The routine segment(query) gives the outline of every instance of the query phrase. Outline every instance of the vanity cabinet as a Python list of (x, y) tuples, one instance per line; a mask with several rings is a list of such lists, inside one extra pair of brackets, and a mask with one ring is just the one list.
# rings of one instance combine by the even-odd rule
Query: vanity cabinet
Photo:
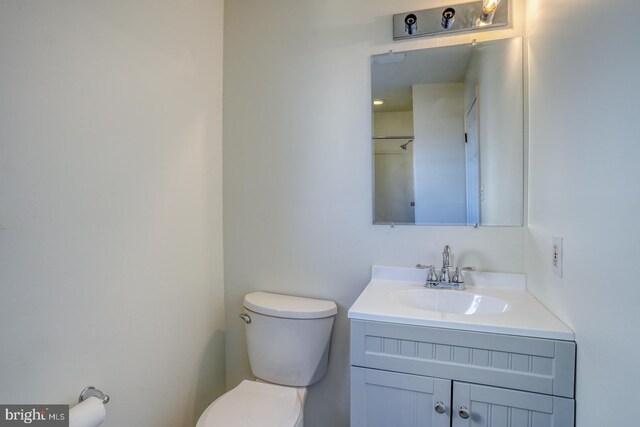
[(574, 427), (575, 342), (555, 340), (368, 321), (351, 320), (351, 427)]

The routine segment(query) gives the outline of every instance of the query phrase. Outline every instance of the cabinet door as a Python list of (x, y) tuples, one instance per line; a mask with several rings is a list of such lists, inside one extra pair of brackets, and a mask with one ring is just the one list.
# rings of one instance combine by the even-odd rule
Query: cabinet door
[[(351, 367), (351, 427), (450, 427), (450, 417), (451, 381), (407, 374), (356, 367)], [(442, 402), (444, 413), (438, 413), (435, 409), (437, 402)]]
[[(569, 427), (574, 426), (574, 400), (546, 395), (458, 382), (454, 382), (453, 386), (452, 427)], [(461, 408), (465, 408), (468, 412), (468, 419), (465, 412), (461, 412)]]

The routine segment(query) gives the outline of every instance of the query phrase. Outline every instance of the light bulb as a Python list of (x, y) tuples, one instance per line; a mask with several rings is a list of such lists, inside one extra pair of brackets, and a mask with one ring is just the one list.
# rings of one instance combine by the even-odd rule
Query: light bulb
[(384, 100), (380, 99), (375, 99), (377, 100), (373, 100), (373, 104), (377, 106), (379, 105), (383, 105), (384, 104)]
[(499, 3), (500, 3), (500, 0), (483, 0), (483, 11), (485, 14), (489, 14), (495, 12)]
[(489, 25), (491, 24), (496, 10), (501, 0), (483, 0), (482, 11), (480, 15), (479, 24), (480, 26)]

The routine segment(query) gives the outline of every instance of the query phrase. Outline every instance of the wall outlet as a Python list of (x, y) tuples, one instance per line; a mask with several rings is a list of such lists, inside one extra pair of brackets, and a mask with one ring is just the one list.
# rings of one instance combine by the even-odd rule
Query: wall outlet
[(554, 236), (552, 239), (552, 269), (554, 274), (559, 277), (563, 277), (563, 272), (562, 268), (563, 264), (563, 238)]

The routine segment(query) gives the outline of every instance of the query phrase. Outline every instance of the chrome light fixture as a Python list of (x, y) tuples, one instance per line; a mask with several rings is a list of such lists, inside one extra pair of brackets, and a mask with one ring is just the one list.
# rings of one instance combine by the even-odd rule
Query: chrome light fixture
[(483, 30), (496, 27), (509, 25), (509, 14), (508, 10), (509, 0), (501, 2), (501, 0), (477, 0), (473, 2), (397, 14), (393, 15), (393, 34), (394, 40), (400, 40), (418, 37)]

